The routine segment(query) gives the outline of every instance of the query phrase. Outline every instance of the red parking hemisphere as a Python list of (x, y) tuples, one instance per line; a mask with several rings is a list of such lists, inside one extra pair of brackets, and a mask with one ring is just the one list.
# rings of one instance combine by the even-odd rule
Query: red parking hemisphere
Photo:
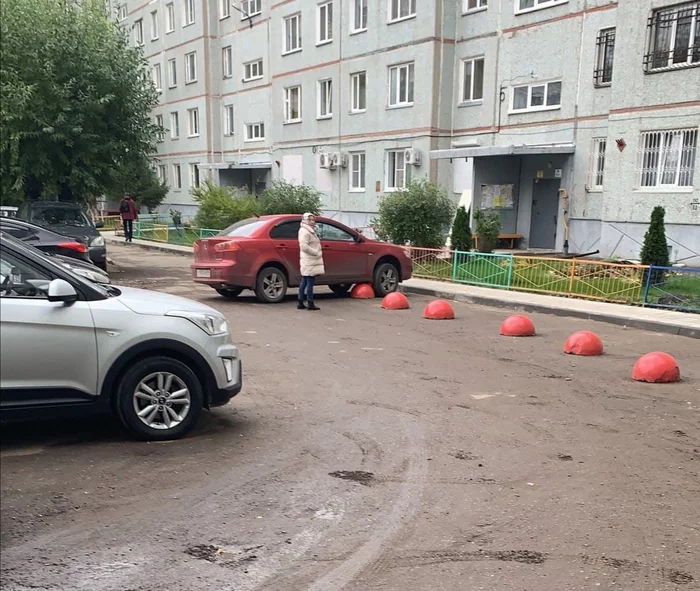
[(675, 382), (680, 380), (680, 370), (675, 358), (664, 352), (652, 352), (644, 355), (638, 359), (633, 368), (632, 377), (633, 380), (653, 383), (666, 383)]
[(371, 299), (375, 297), (374, 289), (370, 284), (362, 283), (363, 284), (358, 284), (353, 287), (350, 294), (350, 298), (363, 299)]
[(425, 308), (423, 316), (427, 319), (438, 320), (446, 320), (455, 318), (455, 314), (452, 305), (448, 302), (441, 299), (431, 301)]
[(565, 343), (564, 349), (565, 353), (569, 354), (585, 356), (597, 356), (603, 354), (603, 344), (601, 339), (594, 332), (584, 330), (576, 332), (569, 336)]
[(512, 315), (504, 320), (500, 328), (500, 334), (504, 336), (515, 336), (519, 337), (526, 336), (535, 336), (536, 333), (534, 324), (527, 316), (521, 315)]
[(389, 310), (398, 310), (409, 309), (410, 307), (408, 299), (403, 293), (397, 291), (388, 294), (383, 298), (382, 303), (382, 308)]

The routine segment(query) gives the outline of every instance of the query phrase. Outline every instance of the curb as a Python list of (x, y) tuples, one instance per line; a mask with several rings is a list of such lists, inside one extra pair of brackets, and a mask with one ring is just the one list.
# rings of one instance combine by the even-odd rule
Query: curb
[[(188, 251), (172, 248), (172, 245), (160, 245), (149, 243), (143, 243), (136, 240), (130, 245), (146, 250), (169, 253), (188, 257), (193, 255), (193, 250), (189, 249)], [(124, 240), (108, 239), (105, 242), (115, 244), (125, 244)]]
[(454, 301), (483, 305), (491, 307), (527, 312), (547, 314), (562, 317), (571, 317), (602, 322), (614, 325), (693, 338), (700, 339), (700, 330), (679, 325), (650, 320), (641, 320), (600, 313), (593, 313), (557, 308), (551, 308), (545, 305), (535, 304), (527, 304), (499, 299), (495, 297), (472, 296), (452, 293), (435, 289), (407, 286), (401, 285), (400, 290), (406, 293), (436, 297)]

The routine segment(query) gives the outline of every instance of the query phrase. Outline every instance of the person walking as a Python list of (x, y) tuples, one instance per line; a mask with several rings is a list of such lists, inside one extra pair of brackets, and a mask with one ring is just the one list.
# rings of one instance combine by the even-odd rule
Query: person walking
[(315, 216), (310, 213), (305, 213), (302, 217), (298, 238), (300, 249), (300, 269), (302, 278), (299, 288), (297, 309), (319, 310), (314, 301), (314, 291), (315, 277), (325, 273), (321, 244), (317, 232)]
[(138, 219), (138, 211), (135, 203), (132, 199), (130, 195), (126, 194), (120, 203), (119, 209), (122, 219), (126, 242), (133, 242), (133, 221)]

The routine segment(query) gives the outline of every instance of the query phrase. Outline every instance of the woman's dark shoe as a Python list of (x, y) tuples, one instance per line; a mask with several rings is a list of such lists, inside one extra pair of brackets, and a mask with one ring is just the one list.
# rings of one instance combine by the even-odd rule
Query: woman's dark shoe
[(310, 302), (308, 305), (307, 309), (312, 311), (316, 311), (321, 309), (314, 304), (316, 303)]
[(306, 309), (304, 302), (298, 300), (297, 309), (301, 310)]

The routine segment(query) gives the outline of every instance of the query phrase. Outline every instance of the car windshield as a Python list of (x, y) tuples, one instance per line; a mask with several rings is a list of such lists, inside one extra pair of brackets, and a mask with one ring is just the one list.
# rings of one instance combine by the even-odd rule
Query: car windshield
[(32, 209), (31, 221), (40, 225), (59, 226), (65, 226), (88, 227), (92, 225), (87, 217), (82, 210), (76, 207), (60, 207), (42, 206)]
[(258, 218), (250, 218), (238, 222), (221, 231), (217, 236), (236, 237), (249, 237), (256, 231), (263, 226), (268, 223), (269, 220), (262, 220)]

